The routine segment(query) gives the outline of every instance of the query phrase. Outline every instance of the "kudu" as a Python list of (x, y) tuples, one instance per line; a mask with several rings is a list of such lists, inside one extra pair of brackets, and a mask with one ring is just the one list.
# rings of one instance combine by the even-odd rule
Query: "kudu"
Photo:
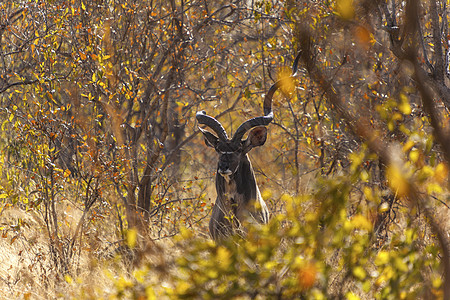
[[(269, 212), (266, 204), (262, 198), (257, 184), (253, 169), (247, 155), (249, 151), (255, 147), (261, 146), (265, 143), (267, 135), (267, 125), (273, 120), (272, 103), (273, 94), (286, 82), (283, 78), (271, 86), (264, 99), (264, 115), (247, 120), (239, 126), (231, 139), (229, 139), (225, 130), (219, 121), (208, 115), (203, 111), (197, 112), (196, 116), (198, 123), (208, 126), (216, 135), (199, 127), (204, 136), (206, 145), (215, 149), (219, 155), (219, 159), (216, 177), (216, 185), (217, 197), (209, 224), (210, 235), (216, 241), (235, 232), (243, 232), (243, 223), (250, 222), (268, 223), (269, 217)], [(300, 55), (298, 55), (293, 64), (293, 72), (291, 76), (295, 76)], [(248, 136), (245, 140), (241, 138), (250, 130)]]

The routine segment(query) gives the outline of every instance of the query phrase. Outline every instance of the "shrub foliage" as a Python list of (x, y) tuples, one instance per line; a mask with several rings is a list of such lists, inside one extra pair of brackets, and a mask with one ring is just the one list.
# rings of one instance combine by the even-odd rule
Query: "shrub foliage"
[[(4, 297), (138, 298), (235, 299), (319, 299), (336, 298), (359, 299), (450, 299), (450, 261), (448, 171), (450, 159), (449, 99), (449, 15), (446, 1), (317, 1), (297, 0), (275, 1), (58, 1), (3, 1), (0, 5), (0, 205), (2, 261), (0, 273)], [(250, 154), (260, 189), (273, 214), (268, 225), (248, 227), (244, 236), (234, 236), (215, 245), (209, 238), (207, 223), (213, 202), (216, 158), (201, 140), (194, 113), (204, 109), (216, 116), (230, 133), (244, 120), (261, 114), (264, 94), (273, 82), (288, 76), (296, 53), (300, 53), (299, 70), (274, 97), (274, 117), (266, 144)]]

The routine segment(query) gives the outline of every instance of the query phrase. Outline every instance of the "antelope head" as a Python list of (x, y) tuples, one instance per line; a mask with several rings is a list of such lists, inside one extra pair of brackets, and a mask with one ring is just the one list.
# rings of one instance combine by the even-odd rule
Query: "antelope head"
[[(219, 156), (217, 171), (228, 183), (230, 179), (238, 170), (239, 163), (253, 147), (261, 146), (265, 143), (267, 136), (267, 130), (266, 126), (272, 121), (273, 117), (272, 113), (266, 116), (259, 117), (246, 121), (240, 126), (231, 139), (229, 139), (221, 124), (215, 119), (206, 115), (204, 111), (197, 113), (197, 119), (200, 124), (208, 125), (217, 135), (215, 135), (201, 128), (200, 129), (204, 136), (206, 145), (215, 149)], [(252, 129), (246, 139), (242, 140), (245, 133), (250, 130)]]

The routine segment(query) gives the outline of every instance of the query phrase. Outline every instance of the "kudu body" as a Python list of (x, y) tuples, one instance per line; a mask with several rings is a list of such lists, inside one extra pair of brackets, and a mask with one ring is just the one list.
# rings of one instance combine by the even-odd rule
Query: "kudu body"
[[(267, 93), (264, 100), (264, 116), (252, 118), (240, 125), (231, 139), (229, 139), (225, 130), (219, 121), (202, 111), (197, 113), (196, 117), (199, 123), (207, 126), (215, 132), (215, 134), (200, 128), (204, 136), (206, 145), (214, 148), (219, 155), (219, 159), (216, 177), (216, 185), (217, 197), (209, 224), (210, 234), (215, 241), (235, 233), (243, 232), (245, 223), (250, 222), (267, 223), (269, 219), (269, 212), (266, 204), (262, 198), (257, 184), (253, 169), (247, 155), (249, 151), (255, 147), (261, 146), (265, 143), (267, 136), (267, 125), (273, 120), (272, 103), (272, 98), (276, 90), (280, 88), (285, 81), (282, 79), (274, 84)], [(299, 56), (294, 60), (293, 76), (296, 72)], [(242, 137), (250, 130), (248, 136), (244, 141)]]

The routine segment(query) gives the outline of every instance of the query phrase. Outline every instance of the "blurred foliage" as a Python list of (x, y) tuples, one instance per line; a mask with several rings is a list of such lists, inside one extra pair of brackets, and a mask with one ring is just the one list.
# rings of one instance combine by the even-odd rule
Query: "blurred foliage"
[[(106, 295), (117, 298), (258, 299), (334, 299), (444, 299), (449, 278), (443, 275), (449, 255), (442, 240), (449, 245), (449, 227), (448, 161), (449, 79), (448, 14), (446, 1), (357, 1), (174, 1), (36, 1), (3, 1), (0, 5), (0, 209), (2, 242), (15, 248), (18, 263), (4, 259), (0, 272), (9, 297), (30, 297), (32, 293), (50, 297), (98, 298)], [(218, 118), (230, 133), (244, 120), (261, 114), (263, 96), (273, 82), (289, 75), (293, 59), (301, 48), (306, 50), (295, 79), (274, 97), (274, 117), (265, 146), (250, 153), (263, 198), (268, 202), (273, 217), (267, 226), (249, 227), (246, 237), (233, 237), (217, 245), (210, 241), (206, 225), (212, 205), (216, 158), (199, 137), (194, 115), (203, 108)], [(333, 102), (332, 93), (342, 95), (343, 105)], [(430, 107), (427, 88), (433, 99)]]

